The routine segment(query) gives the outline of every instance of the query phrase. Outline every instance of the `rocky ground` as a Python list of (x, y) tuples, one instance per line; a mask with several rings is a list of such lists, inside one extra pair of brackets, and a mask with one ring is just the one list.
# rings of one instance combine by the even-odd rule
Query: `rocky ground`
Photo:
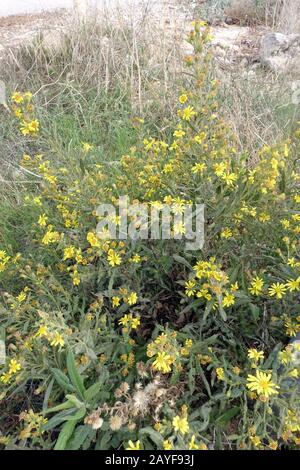
[(35, 14), (21, 15), (16, 15), (5, 17), (0, 17), (0, 57), (6, 50), (26, 44), (30, 44), (35, 37), (41, 32), (54, 31), (63, 27), (64, 21), (68, 14), (63, 10), (61, 11)]
[[(4, 17), (0, 18), (0, 57), (6, 52), (22, 45), (30, 44), (37, 35), (43, 33), (45, 43), (48, 45), (58, 45), (54, 42), (59, 42), (60, 32), (64, 30), (66, 24), (69, 20), (69, 14), (64, 10), (54, 12)], [(224, 25), (212, 27), (214, 52), (217, 58), (222, 65), (229, 65), (233, 63), (242, 62), (242, 64), (253, 63), (258, 59), (259, 52), (260, 36), (266, 32), (264, 28), (258, 28), (242, 27), (234, 25)], [(156, 11), (157, 20), (165, 22), (164, 27), (170, 30), (175, 28), (182, 33), (189, 30), (190, 18), (182, 9), (178, 10), (175, 5), (170, 4), (167, 12)], [(151, 17), (153, 21), (153, 13)]]
[[(288, 64), (293, 69), (293, 62), (300, 62), (300, 38), (288, 37), (281, 35), (274, 37), (270, 36), (270, 30), (262, 26), (251, 27), (223, 24), (218, 26), (212, 26), (213, 40), (213, 52), (221, 68), (232, 67), (244, 70), (245, 73), (253, 73), (258, 63), (262, 63), (270, 69), (276, 72), (285, 71)], [(37, 14), (4, 17), (0, 17), (0, 59), (7, 52), (12, 52), (17, 47), (31, 43), (36, 36), (43, 32), (43, 40), (46, 46), (53, 47), (59, 47), (63, 31), (76, 19), (66, 10), (58, 10), (53, 12)], [(186, 8), (183, 3), (176, 0), (156, 0), (151, 2), (142, 2), (140, 8), (135, 8), (128, 6), (121, 10), (114, 10), (110, 7), (103, 13), (110, 14), (110, 21), (129, 21), (132, 27), (141, 28), (144, 21), (150, 21), (162, 28), (171, 39), (175, 37), (183, 38), (190, 28), (190, 23), (193, 16), (191, 7)], [(188, 50), (188, 43), (183, 43), (183, 47)], [(266, 41), (262, 42), (264, 37), (268, 37)]]

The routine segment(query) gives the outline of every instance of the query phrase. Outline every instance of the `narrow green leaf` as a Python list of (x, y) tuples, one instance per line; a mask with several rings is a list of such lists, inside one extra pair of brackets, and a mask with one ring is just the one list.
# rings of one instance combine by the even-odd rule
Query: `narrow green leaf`
[(74, 387), (73, 387), (68, 378), (62, 371), (56, 368), (52, 368), (51, 371), (53, 373), (54, 377), (57, 382), (61, 387), (63, 390), (73, 392), (75, 391)]
[(84, 394), (85, 401), (90, 402), (99, 392), (101, 388), (102, 384), (101, 382), (96, 382), (87, 389)]
[(76, 426), (76, 421), (69, 421), (64, 424), (60, 433), (58, 437), (57, 441), (55, 445), (54, 450), (63, 450), (66, 448), (67, 444), (73, 433)]
[(72, 351), (69, 351), (67, 358), (67, 365), (68, 373), (70, 377), (72, 383), (78, 392), (81, 398), (84, 399), (84, 395), (85, 389), (82, 377), (80, 375), (77, 369)]

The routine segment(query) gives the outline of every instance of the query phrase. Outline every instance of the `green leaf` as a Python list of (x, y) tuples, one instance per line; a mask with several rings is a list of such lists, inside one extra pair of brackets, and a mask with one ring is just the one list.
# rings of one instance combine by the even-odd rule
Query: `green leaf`
[(65, 420), (68, 421), (80, 421), (86, 414), (86, 409), (87, 408), (83, 407), (79, 409), (75, 412), (75, 413), (69, 416), (67, 416)]
[(67, 358), (67, 365), (68, 373), (70, 377), (72, 383), (78, 392), (81, 398), (84, 400), (85, 387), (84, 386), (83, 380), (79, 373), (77, 369), (72, 351), (69, 351)]
[(47, 409), (50, 395), (51, 395), (52, 389), (53, 389), (54, 379), (52, 378), (45, 392), (43, 403), (43, 411), (45, 411)]
[(68, 451), (69, 450), (79, 450), (84, 443), (85, 441), (90, 435), (94, 431), (90, 425), (79, 425), (76, 429), (73, 436), (69, 442), (67, 446)]
[(95, 450), (107, 450), (110, 448), (110, 444), (112, 437), (112, 435), (110, 431), (106, 431), (108, 432), (101, 433), (101, 439), (96, 443)]
[(188, 375), (188, 380), (189, 390), (192, 395), (195, 389), (195, 378), (196, 372), (195, 368), (191, 367), (190, 367)]
[(259, 319), (260, 313), (260, 309), (254, 304), (250, 303), (249, 305), (251, 313), (255, 321), (257, 321)]
[(222, 426), (226, 426), (231, 420), (233, 417), (237, 415), (240, 411), (240, 407), (236, 406), (228, 410), (228, 411), (217, 418), (216, 422)]
[(154, 430), (153, 428), (149, 427), (145, 427), (139, 431), (139, 435), (142, 436), (146, 435), (156, 444), (158, 448), (160, 448), (162, 444), (162, 438), (161, 434)]
[(199, 433), (200, 432), (204, 431), (207, 427), (209, 423), (210, 419), (210, 416), (212, 409), (208, 404), (204, 404), (201, 408), (201, 416), (203, 419), (203, 421), (198, 429)]
[(84, 394), (85, 401), (90, 402), (99, 392), (101, 388), (102, 384), (101, 382), (96, 382), (87, 389)]
[(55, 445), (54, 450), (63, 450), (66, 448), (67, 444), (73, 433), (76, 426), (76, 421), (69, 421), (64, 424), (60, 433), (58, 437), (57, 441)]
[(57, 382), (61, 387), (63, 390), (73, 392), (75, 391), (74, 387), (73, 387), (68, 378), (62, 371), (56, 368), (52, 368), (51, 371), (53, 373), (54, 377)]
[(223, 321), (226, 322), (227, 320), (227, 315), (222, 305), (222, 299), (220, 295), (217, 296), (218, 304), (218, 309), (220, 314)]
[(68, 395), (70, 394), (66, 395), (66, 399), (74, 406), (78, 409), (82, 408), (84, 405), (85, 407), (84, 402), (80, 401), (75, 395)]
[(76, 409), (75, 408), (71, 408), (71, 409), (63, 411), (59, 413), (52, 418), (46, 423), (43, 426), (43, 431), (48, 431), (54, 428), (58, 425), (65, 421), (66, 421), (67, 417), (71, 415), (72, 413), (76, 412)]
[(200, 374), (202, 380), (205, 386), (207, 392), (210, 398), (212, 397), (210, 386), (206, 378), (203, 370), (200, 364), (201, 363), (197, 363), (196, 366)]
[(186, 259), (181, 256), (177, 255), (173, 255), (173, 259), (179, 263), (185, 266), (191, 271), (193, 271), (193, 269), (191, 265)]
[(58, 412), (56, 411), (66, 410), (74, 407), (74, 404), (69, 401), (67, 401), (59, 405), (57, 405), (51, 408), (49, 408), (44, 411), (44, 415), (51, 413)]

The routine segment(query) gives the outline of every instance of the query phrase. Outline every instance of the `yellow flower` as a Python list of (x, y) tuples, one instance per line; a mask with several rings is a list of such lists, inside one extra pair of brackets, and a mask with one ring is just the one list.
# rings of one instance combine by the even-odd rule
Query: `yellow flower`
[(38, 223), (41, 227), (46, 227), (47, 222), (48, 218), (46, 215), (47, 214), (43, 214), (39, 216)]
[(269, 289), (268, 290), (270, 296), (276, 296), (276, 298), (281, 299), (285, 293), (286, 292), (286, 288), (284, 284), (277, 283), (273, 283)]
[(24, 101), (23, 96), (20, 92), (15, 92), (12, 96), (12, 101), (13, 101), (18, 104), (22, 103)]
[(238, 179), (237, 175), (234, 173), (229, 173), (231, 174), (226, 174), (222, 175), (222, 178), (225, 182), (227, 186), (233, 186), (235, 181)]
[(62, 336), (57, 332), (56, 332), (50, 344), (52, 345), (50, 346), (59, 346), (63, 347), (65, 343), (65, 342)]
[(187, 102), (188, 98), (187, 94), (183, 94), (179, 97), (179, 101), (181, 104), (185, 104)]
[(198, 446), (195, 443), (195, 435), (193, 435), (189, 443), (189, 450), (198, 450)]
[(251, 282), (249, 290), (252, 295), (259, 296), (262, 291), (264, 284), (263, 280), (261, 278), (257, 277), (251, 281)]
[(277, 450), (278, 446), (278, 442), (273, 440), (269, 441), (268, 447), (273, 450)]
[(112, 267), (117, 266), (121, 264), (121, 256), (112, 249), (111, 248), (108, 252), (108, 254), (107, 259), (109, 263)]
[(93, 145), (89, 144), (90, 143), (83, 142), (82, 144), (82, 148), (84, 152), (84, 153), (88, 153), (89, 151), (93, 149)]
[(248, 375), (247, 380), (247, 387), (252, 391), (256, 391), (259, 395), (263, 395), (267, 397), (267, 398), (272, 395), (278, 394), (277, 390), (279, 387), (272, 382), (272, 377), (271, 373), (267, 373), (257, 370), (256, 371), (256, 376)]
[(81, 282), (81, 280), (77, 269), (75, 267), (71, 275), (73, 284), (74, 286), (78, 286)]
[(133, 305), (137, 303), (138, 299), (137, 293), (135, 292), (133, 292), (128, 296), (127, 301), (129, 305)]
[(153, 369), (159, 371), (163, 373), (168, 373), (171, 371), (171, 367), (169, 367), (173, 364), (173, 360), (170, 355), (169, 355), (164, 352), (158, 352), (155, 360), (153, 363)]
[(112, 297), (112, 306), (114, 307), (118, 307), (120, 305), (120, 301), (121, 301), (120, 297), (116, 296)]
[(261, 213), (259, 216), (259, 221), (264, 222), (262, 223), (269, 221), (271, 218), (269, 214), (265, 213)]
[(185, 133), (182, 129), (177, 129), (179, 130), (174, 131), (173, 136), (179, 138), (184, 137)]
[(218, 380), (222, 381), (223, 379), (224, 381), (224, 369), (222, 368), (216, 368), (216, 372)]
[(54, 231), (48, 230), (42, 239), (42, 244), (46, 245), (58, 242), (60, 239), (60, 235), (59, 233)]
[(32, 98), (33, 95), (32, 94), (30, 91), (28, 91), (24, 93), (24, 98), (26, 98), (28, 102), (30, 102)]
[(183, 435), (189, 432), (189, 425), (188, 421), (186, 417), (181, 417), (177, 415), (173, 419), (172, 424), (176, 432), (180, 432)]
[(23, 135), (26, 136), (31, 134), (34, 135), (39, 132), (39, 121), (36, 119), (29, 122), (25, 121), (23, 121), (20, 129)]
[(231, 293), (226, 293), (223, 299), (222, 305), (225, 307), (228, 307), (234, 305), (235, 301), (235, 299), (234, 295), (230, 294)]
[(298, 279), (289, 280), (285, 285), (287, 289), (291, 292), (295, 291), (299, 291), (300, 289), (300, 277), (296, 278)]
[(35, 337), (45, 337), (47, 338), (49, 334), (48, 331), (47, 327), (45, 325), (41, 325), (43, 326), (40, 326), (36, 334), (35, 333)]
[(202, 442), (201, 442), (198, 447), (199, 450), (203, 450), (204, 451), (208, 450), (208, 448), (206, 444)]
[(190, 297), (194, 296), (196, 292), (195, 288), (196, 284), (194, 280), (189, 280), (191, 281), (187, 281), (185, 284), (186, 291), (185, 292), (188, 297)]
[(131, 314), (125, 314), (119, 321), (118, 323), (123, 326), (125, 327), (130, 325), (131, 322), (133, 317), (132, 316)]
[(138, 263), (142, 260), (141, 259), (140, 255), (136, 254), (132, 256), (130, 260), (130, 262), (137, 263)]
[(161, 431), (162, 425), (160, 422), (156, 422), (153, 427), (154, 427), (155, 430), (159, 432)]
[(16, 298), (19, 303), (21, 303), (25, 301), (26, 299), (26, 294), (23, 290)]
[(11, 379), (11, 375), (7, 372), (2, 374), (0, 379), (2, 383), (7, 384), (9, 383)]
[(94, 247), (100, 247), (100, 242), (95, 233), (91, 232), (90, 231), (87, 235), (87, 240), (93, 248)]
[(206, 169), (206, 165), (203, 163), (199, 163), (195, 164), (192, 168), (192, 173), (196, 174), (198, 173), (202, 174), (205, 169)]
[(20, 369), (21, 371), (21, 364), (14, 359), (11, 359), (9, 363), (9, 369), (8, 373), (11, 375), (17, 373)]
[(292, 352), (291, 348), (288, 347), (282, 351), (280, 351), (278, 355), (279, 361), (281, 363), (285, 365), (288, 365), (292, 360)]
[(250, 436), (250, 439), (255, 447), (258, 447), (261, 443), (261, 439), (257, 436)]
[(299, 377), (299, 373), (297, 369), (295, 367), (288, 375), (293, 378), (297, 378), (296, 379)]
[(137, 329), (137, 328), (140, 324), (140, 317), (135, 317), (137, 318), (133, 318), (131, 322), (131, 325), (132, 329)]
[(163, 449), (166, 450), (172, 450), (173, 446), (172, 448), (172, 445), (169, 440), (164, 440), (163, 443)]
[(64, 260), (66, 260), (74, 258), (76, 253), (75, 250), (76, 249), (72, 246), (65, 248), (64, 251)]
[(257, 349), (253, 348), (248, 350), (248, 357), (256, 362), (262, 359), (264, 359), (264, 352), (262, 351), (258, 351)]
[(179, 111), (179, 115), (183, 120), (190, 121), (192, 117), (196, 115), (196, 112), (195, 112), (193, 107), (192, 106), (188, 106), (184, 109)]
[(233, 234), (231, 229), (227, 227), (228, 228), (223, 229), (221, 233), (221, 238), (223, 238), (227, 239), (231, 238)]
[(286, 333), (287, 335), (291, 337), (296, 337), (297, 334), (299, 330), (299, 325), (296, 323), (292, 323), (289, 319), (286, 323), (285, 321)]
[(132, 451), (136, 450), (140, 450), (140, 442), (139, 440), (134, 443), (132, 442), (134, 441), (129, 440), (128, 443), (128, 448), (127, 446), (126, 450), (130, 450)]

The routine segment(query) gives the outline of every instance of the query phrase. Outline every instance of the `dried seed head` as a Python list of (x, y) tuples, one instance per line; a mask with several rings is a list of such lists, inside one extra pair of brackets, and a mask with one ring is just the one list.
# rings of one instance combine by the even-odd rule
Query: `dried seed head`
[(84, 419), (84, 423), (87, 424), (91, 425), (94, 430), (100, 429), (101, 428), (103, 424), (103, 420), (100, 416), (100, 411), (97, 410), (93, 412)]
[(120, 388), (117, 388), (114, 393), (115, 398), (121, 398), (121, 397), (123, 393)]
[(128, 429), (129, 431), (133, 431), (136, 427), (136, 424), (133, 422), (129, 422), (128, 425)]
[(125, 394), (129, 391), (130, 387), (128, 383), (127, 382), (123, 382), (120, 386), (120, 391), (124, 394)]
[(140, 375), (142, 377), (147, 377), (148, 375), (148, 373), (147, 373), (145, 364), (142, 362), (138, 362), (136, 366), (138, 375)]
[(113, 416), (111, 416), (110, 421), (110, 426), (111, 430), (116, 431), (118, 431), (122, 426), (122, 424), (123, 422), (121, 417), (117, 415)]

